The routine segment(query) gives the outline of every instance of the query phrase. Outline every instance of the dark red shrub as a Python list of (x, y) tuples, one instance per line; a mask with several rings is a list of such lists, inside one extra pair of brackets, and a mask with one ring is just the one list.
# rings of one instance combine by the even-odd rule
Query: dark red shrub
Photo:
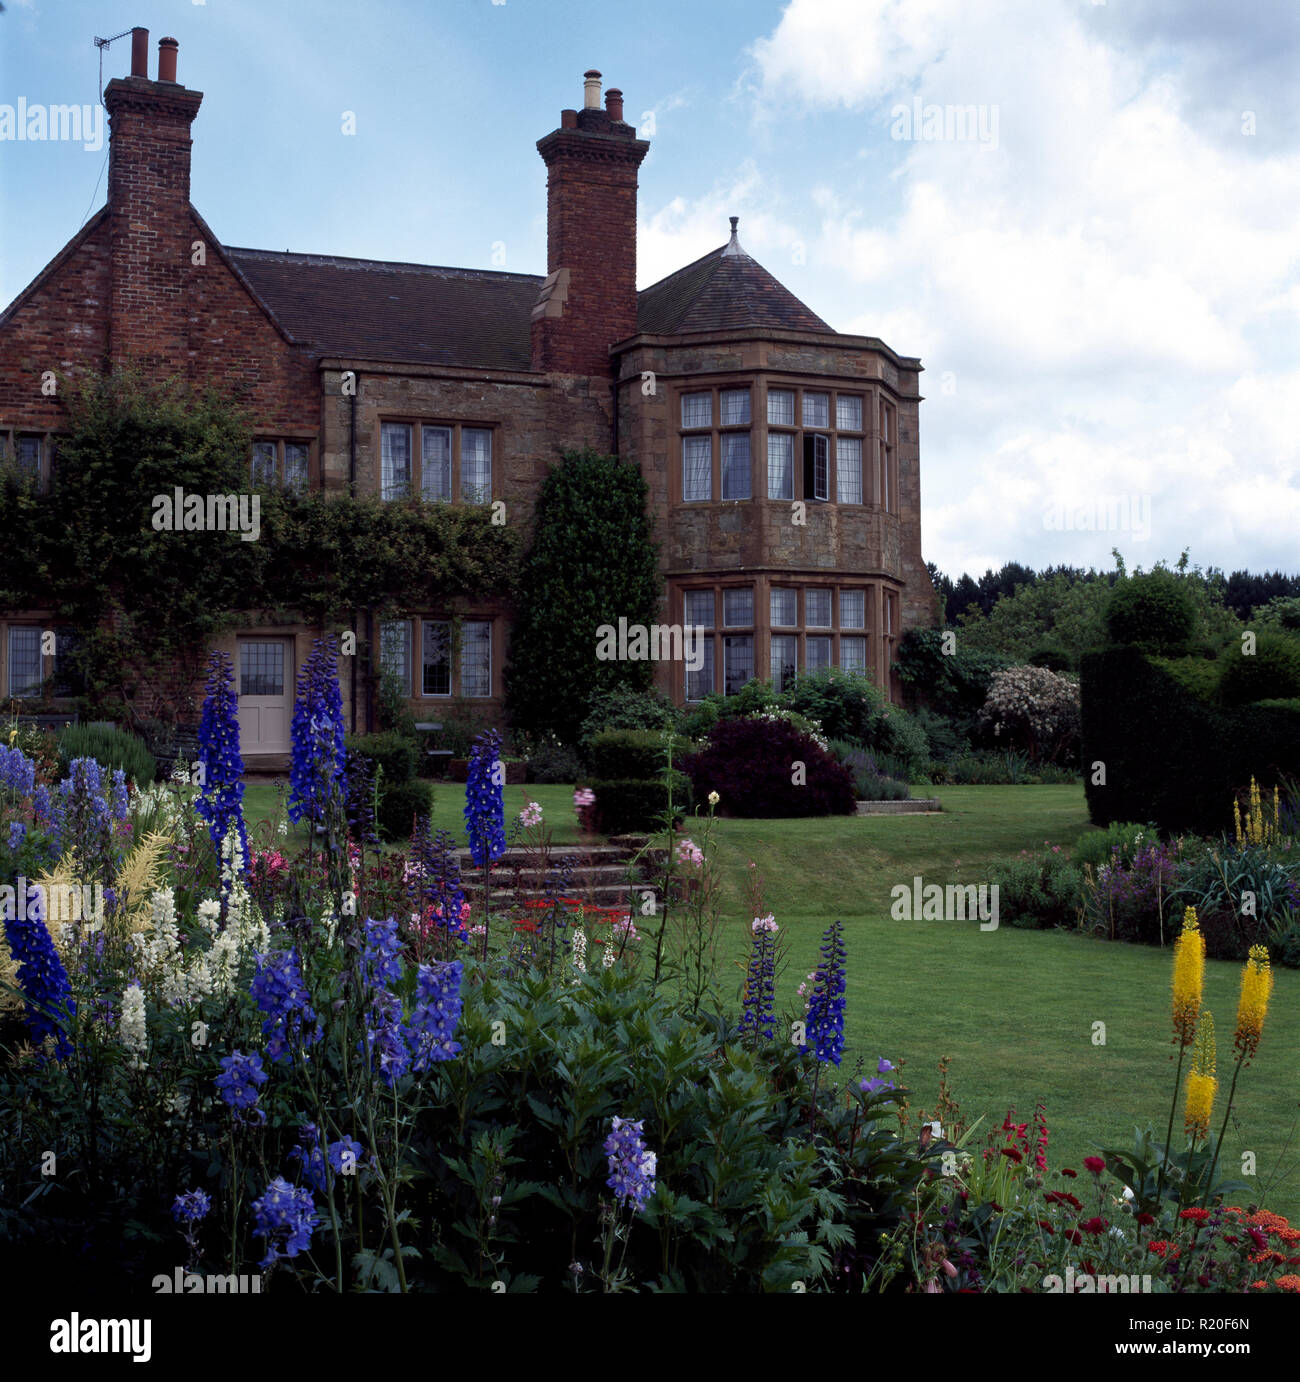
[[(693, 782), (695, 800), (702, 805), (711, 791), (719, 792), (721, 813), (754, 818), (793, 817), (854, 813), (855, 795), (851, 774), (805, 733), (786, 721), (759, 718), (733, 717), (717, 721), (703, 750), (684, 759), (682, 766)], [(795, 782), (797, 762), (804, 765), (801, 785)]]

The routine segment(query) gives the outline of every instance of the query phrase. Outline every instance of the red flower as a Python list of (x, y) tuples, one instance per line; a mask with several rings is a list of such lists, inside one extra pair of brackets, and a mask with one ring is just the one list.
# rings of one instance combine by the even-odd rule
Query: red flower
[(1049, 1221), (1043, 1220), (1038, 1221), (1040, 1227), (1050, 1234), (1054, 1235), (1055, 1230)]
[(1077, 1173), (1075, 1170), (1068, 1168), (1062, 1168), (1062, 1175), (1072, 1178), (1077, 1178)]
[(1086, 1157), (1084, 1161), (1085, 1168), (1095, 1176), (1099, 1176), (1101, 1172), (1105, 1170), (1106, 1164), (1103, 1158), (1095, 1157)]
[(1021, 1153), (1014, 1147), (1008, 1146), (1001, 1149), (1001, 1155), (1005, 1156), (1019, 1164), (1023, 1159)]
[(1078, 1230), (1071, 1228), (1065, 1232), (1065, 1237), (1072, 1245), (1078, 1245), (1082, 1243), (1082, 1237)]
[(1079, 1228), (1083, 1231), (1090, 1234), (1095, 1235), (1102, 1233), (1107, 1226), (1106, 1221), (1099, 1217), (1095, 1216), (1088, 1220), (1080, 1223)]
[(1142, 1212), (1136, 1215), (1134, 1220), (1141, 1226), (1148, 1226), (1155, 1222), (1155, 1216), (1149, 1213)]
[(1185, 1220), (1193, 1221), (1199, 1224), (1204, 1222), (1210, 1217), (1209, 1210), (1202, 1208), (1188, 1208), (1180, 1212), (1179, 1218)]

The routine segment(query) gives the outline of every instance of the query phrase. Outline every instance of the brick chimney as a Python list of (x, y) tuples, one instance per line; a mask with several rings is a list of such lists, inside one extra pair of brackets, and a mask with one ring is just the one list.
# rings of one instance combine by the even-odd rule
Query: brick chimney
[(561, 111), (561, 125), (536, 145), (548, 169), (548, 275), (532, 315), (532, 361), (534, 369), (560, 373), (609, 376), (608, 346), (636, 331), (636, 219), (637, 171), (649, 147), (623, 119), (622, 91), (609, 90), (603, 110), (600, 104), (601, 73), (585, 72), (583, 109)]
[(188, 335), (186, 297), (195, 229), (189, 212), (191, 127), (203, 96), (176, 83), (177, 41), (167, 37), (159, 42), (159, 79), (148, 79), (148, 31), (137, 27), (132, 34), (132, 75), (110, 81), (102, 97), (110, 119), (108, 199), (111, 251), (109, 354), (114, 365), (132, 358), (161, 371), (182, 371), (187, 365)]

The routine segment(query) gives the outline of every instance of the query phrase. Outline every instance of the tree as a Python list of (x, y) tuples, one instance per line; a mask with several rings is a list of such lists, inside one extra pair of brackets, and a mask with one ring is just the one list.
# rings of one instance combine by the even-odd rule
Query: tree
[(597, 654), (601, 625), (617, 627), (620, 619), (647, 626), (656, 621), (660, 598), (658, 556), (646, 510), (647, 487), (638, 467), (590, 449), (566, 453), (544, 483), (536, 509), (533, 548), (524, 562), (505, 678), (508, 711), (515, 730), (554, 732), (564, 742), (575, 743), (594, 695), (621, 687), (644, 691), (651, 683), (654, 665), (648, 660), (602, 660)]

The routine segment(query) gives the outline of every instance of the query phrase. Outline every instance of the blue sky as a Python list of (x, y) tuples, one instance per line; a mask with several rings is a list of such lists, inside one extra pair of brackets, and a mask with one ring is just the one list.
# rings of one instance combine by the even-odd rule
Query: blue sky
[[(297, 0), (8, 0), (0, 24), (0, 104), (94, 102), (100, 60), (91, 38), (146, 24), (154, 73), (159, 36), (179, 39), (179, 80), (206, 93), (194, 130), (192, 201), (226, 244), (545, 272), (545, 174), (534, 145), (581, 96), (581, 72), (592, 66), (625, 92), (627, 119), (653, 131), (639, 191), (639, 282), (644, 286), (726, 240), (728, 214), (739, 214), (744, 247), (837, 329), (874, 335), (923, 360), (922, 471), (924, 555), (952, 573), (1008, 561), (1109, 565), (1114, 545), (1135, 565), (1189, 548), (1200, 564), (1295, 569), (1300, 513), (1300, 122), (1292, 95), (1300, 58), (1300, 10), (1288, 0), (1109, 0), (713, 0), (583, 4), (554, 0), (371, 0), (363, 5)], [(70, 143), (0, 142), (0, 301), (9, 302), (104, 199), (105, 152)], [(128, 37), (104, 52), (104, 80), (129, 71)], [(1091, 530), (1119, 502), (1121, 530)], [(968, 106), (979, 118), (967, 129), (944, 109)], [(355, 112), (356, 135), (342, 134), (344, 111)]]

